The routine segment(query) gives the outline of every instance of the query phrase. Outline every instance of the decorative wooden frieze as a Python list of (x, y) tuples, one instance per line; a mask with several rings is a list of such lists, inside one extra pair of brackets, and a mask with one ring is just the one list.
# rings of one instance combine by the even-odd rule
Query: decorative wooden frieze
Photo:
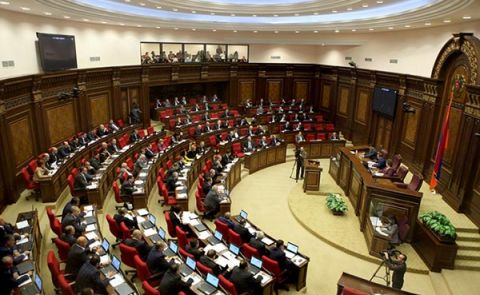
[(469, 104), (468, 103), (465, 107), (464, 111), (466, 115), (469, 115), (476, 118), (480, 119), (480, 108), (473, 106)]
[(266, 76), (266, 71), (264, 70), (259, 70), (258, 73), (258, 77), (263, 78), (267, 77)]
[(209, 74), (208, 70), (208, 66), (202, 66), (200, 76), (201, 79), (208, 79)]
[(293, 71), (291, 70), (287, 70), (286, 73), (286, 77), (293, 77)]

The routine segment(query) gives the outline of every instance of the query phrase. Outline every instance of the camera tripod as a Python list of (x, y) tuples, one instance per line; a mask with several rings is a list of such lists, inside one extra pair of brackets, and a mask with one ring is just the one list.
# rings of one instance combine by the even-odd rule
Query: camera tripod
[(293, 176), (297, 163), (297, 161), (295, 158), (294, 163), (292, 167), (291, 173), (289, 177), (289, 178), (294, 179), (295, 179), (297, 183), (298, 181), (299, 180), (294, 177)]
[[(369, 281), (371, 281), (375, 278), (378, 278), (383, 280), (384, 281), (385, 281), (387, 287), (391, 286), (390, 285), (390, 270), (388, 266), (385, 261), (384, 259), (379, 265), (378, 267), (372, 276)], [(386, 275), (382, 276), (378, 274), (380, 271), (382, 267), (383, 266), (385, 270), (385, 274)]]

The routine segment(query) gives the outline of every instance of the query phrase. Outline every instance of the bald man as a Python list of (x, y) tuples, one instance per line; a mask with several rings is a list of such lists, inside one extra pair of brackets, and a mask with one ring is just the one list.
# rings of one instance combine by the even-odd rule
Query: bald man
[(136, 248), (139, 255), (143, 261), (147, 261), (147, 258), (151, 248), (143, 239), (143, 236), (140, 230), (137, 229), (132, 232), (131, 238), (129, 239), (124, 240), (124, 244), (128, 246)]
[(66, 262), (65, 273), (74, 275), (73, 276), (75, 279), (77, 275), (80, 268), (84, 263), (88, 261), (88, 255), (91, 253), (87, 247), (88, 242), (87, 237), (81, 236), (77, 238), (76, 242), (70, 249)]

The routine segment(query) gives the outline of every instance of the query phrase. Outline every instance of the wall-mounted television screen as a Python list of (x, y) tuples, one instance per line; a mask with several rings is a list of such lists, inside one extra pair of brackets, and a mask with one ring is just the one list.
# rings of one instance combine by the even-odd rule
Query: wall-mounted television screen
[(75, 37), (68, 35), (37, 33), (39, 50), (42, 67), (45, 72), (56, 71), (77, 68), (77, 63), (75, 43)]
[(375, 87), (373, 97), (373, 104), (372, 108), (374, 112), (375, 111), (391, 118), (394, 118), (396, 109), (398, 91), (396, 90), (383, 87)]

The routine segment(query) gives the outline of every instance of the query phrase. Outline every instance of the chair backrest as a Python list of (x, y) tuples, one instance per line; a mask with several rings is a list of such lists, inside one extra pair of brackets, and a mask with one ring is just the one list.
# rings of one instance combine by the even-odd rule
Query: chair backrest
[(402, 242), (406, 240), (408, 233), (410, 229), (410, 225), (408, 223), (404, 223), (399, 225), (398, 234), (399, 232), (399, 238)]
[(219, 275), (219, 282), (220, 284), (227, 292), (228, 293), (232, 295), (238, 295), (238, 293), (234, 284), (223, 276), (224, 275)]
[(117, 121), (118, 127), (123, 128), (125, 125), (123, 119), (118, 119)]
[(415, 173), (412, 178), (411, 182), (409, 183), (408, 188), (415, 191), (419, 191), (423, 183), (423, 176), (420, 175)]
[(213, 274), (213, 270), (210, 268), (201, 263), (202, 262), (197, 261), (197, 267), (200, 272), (201, 273), (206, 276), (209, 273)]
[(408, 168), (404, 166), (400, 166), (397, 171), (397, 177), (401, 180), (399, 181), (403, 182), (408, 172)]
[(66, 261), (68, 257), (68, 254), (70, 249), (70, 245), (66, 242), (57, 237), (57, 238), (54, 239), (54, 242), (57, 248), (59, 256), (62, 261)]
[(281, 273), (281, 270), (278, 262), (266, 256), (262, 256), (262, 266), (270, 272), (276, 277), (280, 277)]
[(131, 233), (129, 229), (124, 222), (121, 222), (119, 228), (123, 239), (126, 239), (131, 238)]
[(58, 282), (57, 279), (58, 275), (61, 273), (60, 264), (58, 260), (55, 255), (53, 250), (49, 250), (48, 254), (47, 255), (47, 264), (50, 271), (53, 285), (57, 288), (59, 288)]
[(125, 162), (130, 170), (133, 170), (134, 166), (134, 164), (132, 158), (128, 157), (130, 158), (127, 158)]
[(336, 128), (335, 127), (333, 123), (327, 123), (325, 126), (326, 130), (331, 131), (332, 131)]
[(145, 136), (145, 130), (144, 129), (140, 129), (139, 131), (138, 129), (138, 134), (140, 138), (144, 138)]
[(201, 213), (204, 213), (206, 210), (203, 202), (202, 197), (199, 190), (197, 189), (195, 193), (196, 205), (197, 210)]
[[(222, 232), (223, 237), (228, 237), (229, 228), (228, 224), (226, 224), (223, 222), (217, 219), (216, 218), (214, 222), (215, 224), (217, 232), (218, 230), (221, 234)], [(241, 244), (236, 244), (239, 245)]]
[(73, 175), (69, 174), (67, 177), (67, 182), (71, 192), (75, 191), (74, 190), (74, 179)]
[(120, 194), (120, 189), (118, 184), (116, 180), (114, 180), (112, 184), (113, 192), (114, 190), (114, 195), (116, 203), (122, 203), (123, 201), (123, 200)]
[(179, 253), (185, 260), (188, 256), (189, 257), (193, 259), (195, 259), (194, 255), (186, 251), (184, 248), (180, 247), (179, 249)]
[(229, 229), (228, 232), (228, 239), (229, 243), (241, 246), (243, 244), (241, 236), (233, 230), (231, 229)]
[(51, 228), (54, 233), (59, 237), (62, 235), (63, 231), (62, 226), (59, 220), (55, 218), (52, 222), (51, 224)]
[(37, 167), (37, 160), (33, 159), (35, 160), (31, 160), (28, 165), (29, 169), (31, 174), (35, 173), (35, 171)]
[(121, 254), (121, 259), (122, 263), (130, 267), (135, 268), (134, 257), (136, 255), (138, 255), (136, 248), (128, 246), (122, 243), (118, 245), (119, 246)]
[(316, 139), (319, 140), (326, 140), (326, 134), (324, 133), (317, 133), (316, 135)]
[(29, 184), (32, 180), (32, 176), (28, 171), (27, 167), (23, 167), (21, 170), (22, 179), (23, 179), (26, 185)]
[(144, 291), (144, 295), (160, 295), (160, 292), (155, 288), (150, 285), (147, 280), (146, 280), (142, 282), (142, 286)]
[(211, 168), (213, 164), (212, 160), (210, 159), (209, 158), (206, 162), (206, 165), (208, 170), (211, 169)]
[(244, 243), (241, 248), (241, 251), (244, 256), (249, 260), (250, 260), (252, 256), (256, 257), (260, 259), (261, 256), (258, 250), (247, 243)]
[(177, 237), (176, 232), (170, 217), (169, 212), (165, 212), (164, 214), (167, 225), (167, 229), (170, 236), (173, 237)]
[(140, 280), (141, 281), (145, 281), (149, 279), (151, 275), (151, 274), (146, 263), (143, 261), (142, 260), (139, 255), (135, 255), (133, 259), (135, 266), (136, 272), (137, 270), (137, 275)]
[(121, 232), (117, 223), (114, 219), (110, 214), (106, 214), (106, 218), (109, 226), (109, 229), (113, 236), (114, 236), (117, 238), (122, 238), (122, 236)]
[(188, 130), (188, 134), (190, 137), (194, 137), (195, 135), (195, 127), (190, 127)]
[(238, 142), (234, 143), (232, 145), (232, 150), (234, 154), (239, 153), (242, 151), (241, 144)]
[(197, 188), (196, 193), (198, 192), (201, 198), (205, 197), (204, 191), (203, 190), (203, 186), (199, 184), (201, 183), (197, 183)]
[(367, 295), (367, 293), (360, 291), (350, 287), (344, 287), (342, 291), (342, 295)]
[(211, 146), (216, 146), (217, 144), (216, 136), (215, 135), (211, 135), (210, 137), (209, 135), (209, 141)]
[(392, 168), (396, 170), (400, 167), (400, 165), (402, 162), (402, 158), (400, 154), (397, 154), (393, 156), (392, 163)]
[(150, 135), (154, 133), (154, 127), (153, 126), (149, 126), (147, 129), (147, 134)]
[(47, 208), (46, 210), (48, 218), (49, 218), (50, 226), (51, 226), (53, 222), (56, 218), (56, 217), (52, 209), (51, 208)]
[(78, 169), (74, 167), (74, 168), (71, 169), (71, 175), (74, 177), (76, 177), (78, 173)]
[(158, 176), (159, 176), (163, 179), (165, 179), (165, 169), (162, 167), (161, 167), (158, 172)]
[(309, 141), (315, 140), (315, 134), (309, 133), (310, 134), (306, 134), (305, 138), (308, 142)]
[(182, 248), (185, 248), (188, 243), (187, 235), (186, 232), (181, 229), (180, 226), (176, 226), (176, 232), (178, 241), (178, 245)]
[(64, 275), (60, 273), (57, 277), (57, 281), (60, 289), (61, 289), (62, 293), (60, 294), (65, 295), (75, 295), (75, 294), (71, 286), (67, 280), (66, 280)]
[(170, 159), (169, 159), (166, 164), (168, 170), (169, 169), (173, 166), (173, 161)]

